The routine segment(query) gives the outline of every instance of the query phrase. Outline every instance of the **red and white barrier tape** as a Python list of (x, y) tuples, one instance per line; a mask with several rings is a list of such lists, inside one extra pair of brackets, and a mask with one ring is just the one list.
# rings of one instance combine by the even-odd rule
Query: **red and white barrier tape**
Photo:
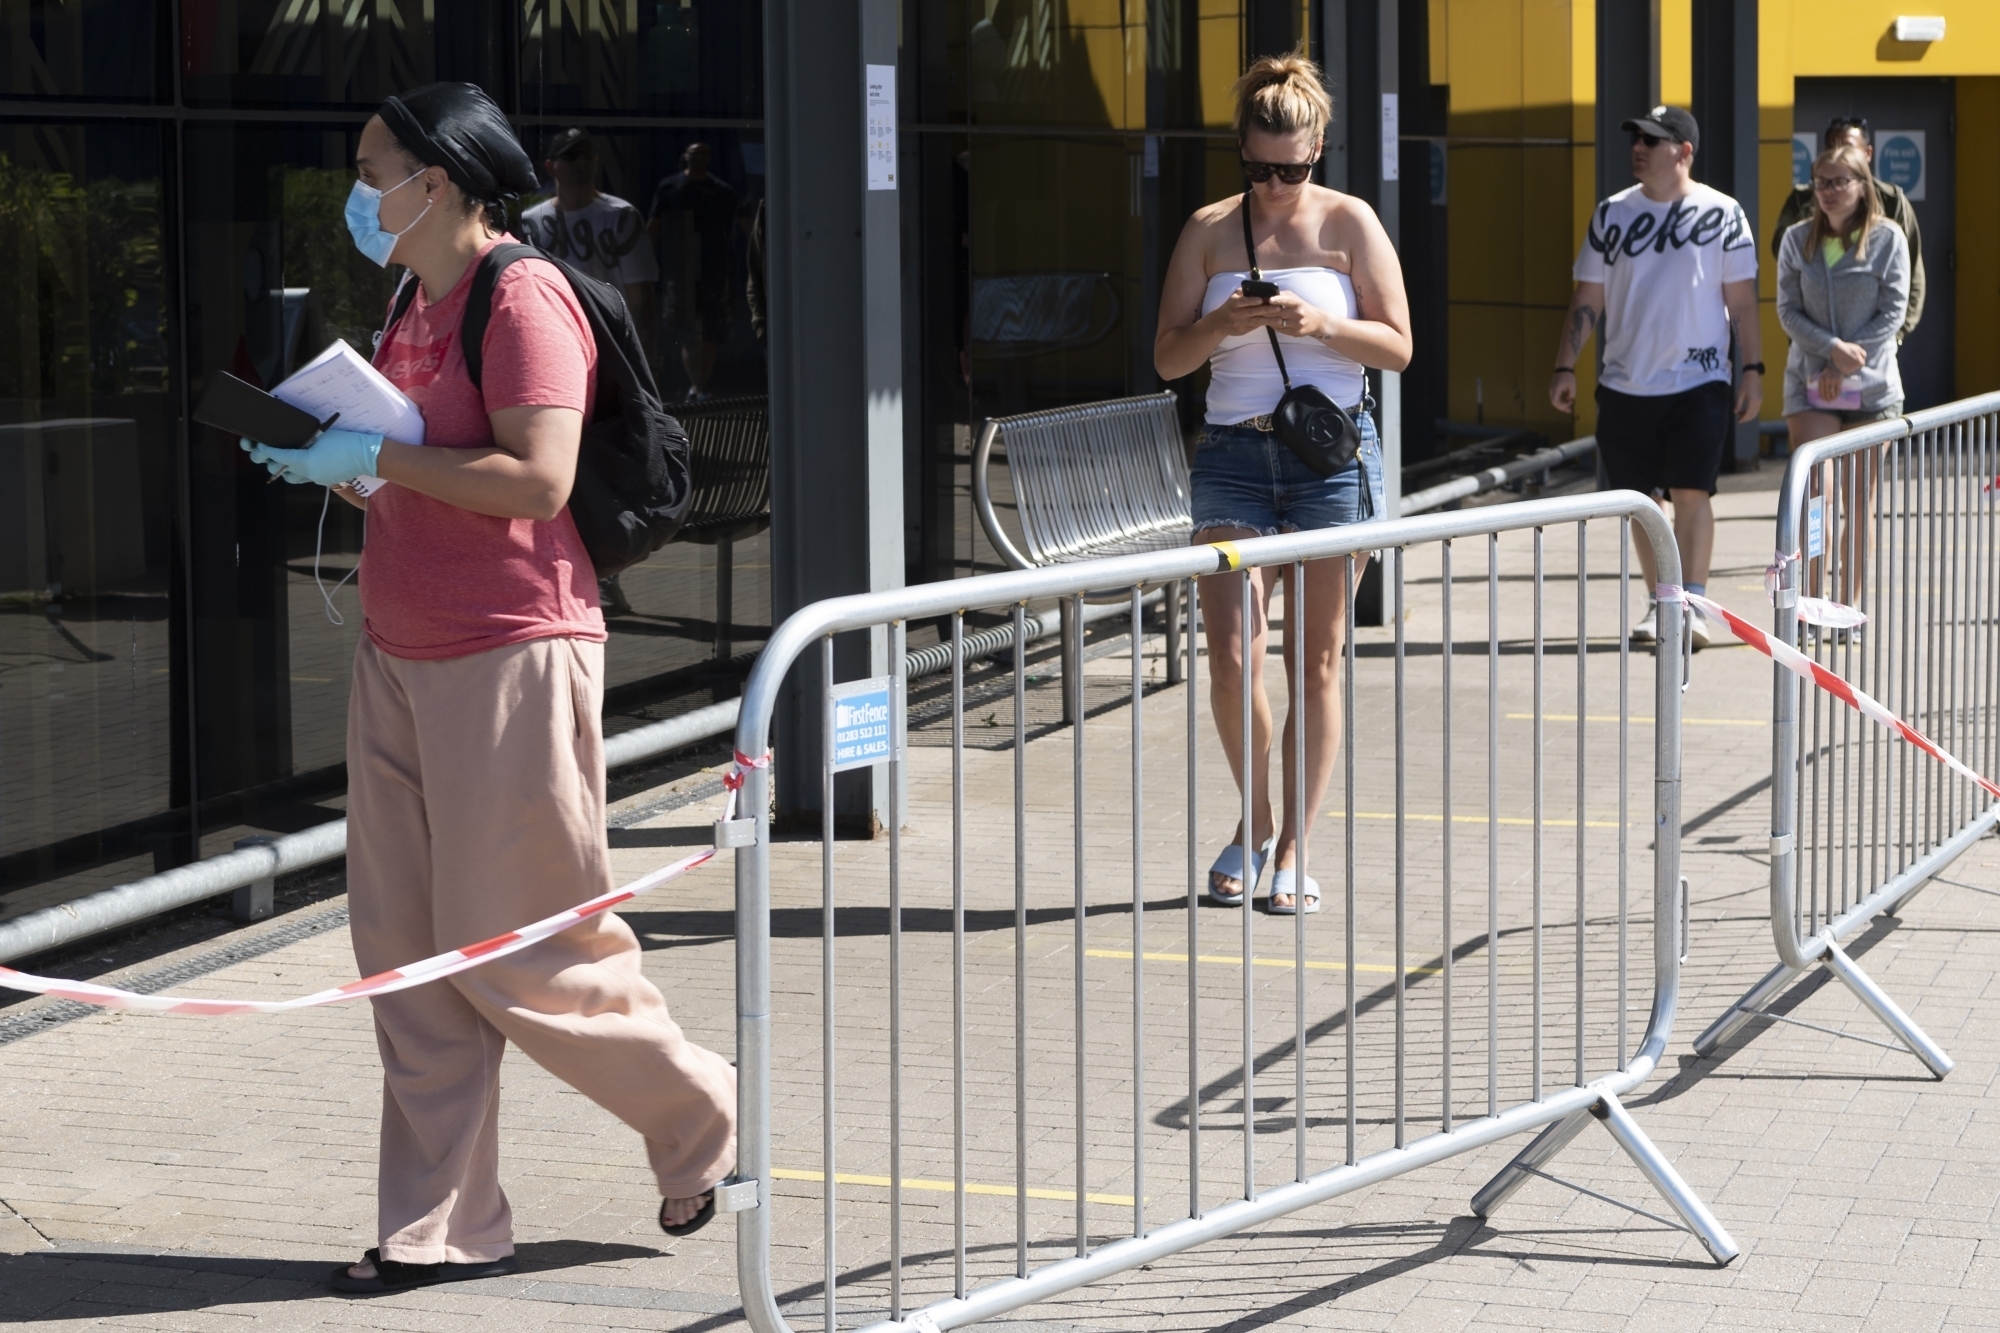
[[(196, 998), (144, 994), (82, 981), (46, 978), (0, 966), (0, 987), (50, 995), (106, 1008), (210, 1016), (282, 1013), (344, 1001), (389, 994), (460, 973), (517, 952), (657, 888), (710, 861), (718, 854), (712, 846), (654, 871), (629, 884), (531, 924), (476, 943), (327, 990), (283, 1001)], [(733, 818), (747, 769), (769, 766), (769, 751), (754, 761), (739, 753), (723, 781), (729, 793), (723, 818)]]
[[(1772, 658), (1779, 665), (1814, 684), (1976, 784), (1995, 798), (2000, 798), (2000, 787), (1950, 754), (1876, 700), (1840, 676), (1818, 664), (1791, 645), (1777, 639), (1708, 598), (1665, 586), (1660, 589), (1660, 601), (1683, 600), (1724, 623), (1739, 640)], [(1857, 619), (1833, 623), (1851, 625), (1866, 621), (1862, 613), (1835, 603), (1825, 603)]]

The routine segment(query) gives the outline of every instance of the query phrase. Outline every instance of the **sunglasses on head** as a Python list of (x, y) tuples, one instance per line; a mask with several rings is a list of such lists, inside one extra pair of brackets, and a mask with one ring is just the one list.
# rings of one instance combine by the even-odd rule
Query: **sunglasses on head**
[(1269, 181), (1274, 175), (1285, 184), (1296, 185), (1308, 179), (1317, 160), (1300, 163), (1268, 163), (1242, 159), (1242, 166), (1246, 176), (1252, 183), (1260, 184)]

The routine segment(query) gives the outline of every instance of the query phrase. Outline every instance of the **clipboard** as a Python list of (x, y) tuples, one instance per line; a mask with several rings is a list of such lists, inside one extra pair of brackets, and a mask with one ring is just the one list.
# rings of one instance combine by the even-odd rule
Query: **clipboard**
[(322, 422), (307, 412), (282, 401), (227, 372), (219, 372), (192, 414), (196, 422), (272, 447), (293, 449), (304, 448), (339, 419), (338, 411)]

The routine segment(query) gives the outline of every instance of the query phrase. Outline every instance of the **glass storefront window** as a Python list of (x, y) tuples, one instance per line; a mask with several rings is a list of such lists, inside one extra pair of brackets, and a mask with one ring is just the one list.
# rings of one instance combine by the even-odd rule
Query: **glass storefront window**
[[(551, 118), (537, 120), (522, 131), (548, 189), (522, 201), (514, 231), (590, 272), (620, 282), (639, 323), (664, 399), (700, 439), (703, 429), (737, 430), (764, 410), (765, 351), (751, 307), (749, 232), (763, 191), (762, 139), (731, 129), (597, 130)], [(686, 686), (709, 665), (715, 651), (719, 559), (730, 562), (731, 652), (757, 647), (770, 628), (767, 538), (747, 532), (726, 555), (712, 543), (678, 540), (603, 588), (609, 634), (605, 672), (613, 708), (642, 703)], [(632, 205), (635, 221), (582, 211), (560, 214), (549, 152), (556, 138), (572, 128), (586, 128), (595, 168), (581, 167), (596, 189)]]
[(174, 627), (178, 408), (173, 393), (161, 128), (149, 125), (0, 125), (0, 270), (15, 279), (0, 319), (0, 913), (11, 915), (174, 860), (188, 824), (172, 811), (188, 799), (172, 759), (178, 697)]
[[(208, 842), (224, 842), (240, 825), (291, 827), (328, 817), (305, 808), (344, 787), (345, 714), (352, 655), (362, 626), (355, 586), (332, 590), (355, 565), (363, 534), (362, 514), (316, 487), (275, 485), (220, 431), (195, 426), (190, 450), (197, 728), (195, 748)], [(197, 398), (219, 370), (269, 388), (339, 337), (368, 354), (395, 278), (357, 253), (340, 213), (351, 184), (355, 133), (314, 126), (196, 124), (186, 128), (187, 313), (192, 391)], [(319, 587), (322, 582), (342, 623), (334, 623)]]
[[(386, 96), (436, 80), (439, 25), (432, 22), (433, 0), (322, 0), (310, 5), (293, 0), (181, 0), (183, 91), (190, 104), (254, 106), (375, 106)], [(458, 25), (480, 22), (471, 12), (499, 8), (476, 4), (437, 6), (448, 11), (459, 10)]]
[(168, 5), (165, 0), (8, 0), (0, 9), (0, 98), (147, 102), (159, 100), (166, 88), (163, 70)]
[(688, 117), (755, 118), (762, 110), (761, 6), (729, 0), (629, 0), (615, 5), (604, 0), (520, 0), (522, 110), (531, 114), (571, 111), (636, 112)]

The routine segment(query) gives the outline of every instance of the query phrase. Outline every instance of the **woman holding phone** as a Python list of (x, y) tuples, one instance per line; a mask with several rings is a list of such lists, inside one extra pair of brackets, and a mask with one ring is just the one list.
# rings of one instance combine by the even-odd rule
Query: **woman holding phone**
[(1784, 408), (1793, 448), (1848, 427), (1900, 414), (1903, 394), (1897, 358), (1897, 335), (1909, 297), (1909, 246), (1899, 227), (1884, 217), (1868, 160), (1860, 150), (1845, 142), (1820, 154), (1813, 166), (1814, 205), (1810, 216), (1786, 230), (1779, 251), (1777, 314), (1791, 344), (1786, 371)]
[[(1847, 428), (1900, 415), (1904, 397), (1897, 358), (1898, 338), (1909, 300), (1911, 270), (1907, 240), (1899, 227), (1884, 216), (1867, 156), (1849, 141), (1823, 151), (1812, 165), (1814, 204), (1810, 216), (1786, 230), (1779, 250), (1777, 315), (1790, 341), (1784, 388), (1784, 408), (1792, 449)], [(1879, 451), (1870, 450), (1843, 458), (1814, 481), (1820, 493), (1835, 485), (1845, 495), (1827, 546), (1838, 552), (1842, 587), (1830, 594), (1851, 605), (1865, 582), (1870, 511)]]
[[(1235, 120), (1247, 189), (1194, 213), (1170, 260), (1162, 297), (1155, 355), (1160, 376), (1173, 380), (1211, 366), (1206, 419), (1191, 472), (1193, 542), (1225, 541), (1385, 518), (1379, 447), (1366, 402), (1365, 368), (1402, 370), (1412, 357), (1409, 318), (1399, 261), (1376, 215), (1365, 202), (1310, 182), (1333, 110), (1316, 65), (1296, 54), (1257, 60), (1234, 86)], [(1307, 562), (1302, 590), (1286, 575), (1286, 669), (1302, 646), (1304, 715), (1285, 720), (1282, 820), (1274, 818), (1268, 773), (1274, 723), (1263, 686), (1269, 602), (1278, 580), (1273, 570), (1251, 570), (1252, 635), (1244, 642), (1240, 576), (1214, 575), (1199, 581), (1211, 671), (1212, 712), (1239, 791), (1249, 781), (1255, 828), (1237, 830), (1210, 869), (1209, 899), (1231, 907), (1254, 895), (1266, 859), (1275, 861), (1268, 909), (1284, 914), (1319, 910), (1319, 885), (1297, 874), (1298, 860), (1332, 773), (1340, 736), (1339, 675), (1350, 586), (1366, 556)], [(1361, 432), (1360, 450), (1348, 467), (1323, 478), (1279, 441), (1270, 416), (1287, 389), (1266, 330), (1275, 331), (1293, 384), (1316, 386), (1353, 417)], [(1247, 669), (1252, 700), (1252, 770), (1244, 774), (1240, 698)], [(1301, 777), (1289, 761), (1304, 726), (1305, 770)], [(1245, 866), (1242, 848), (1246, 831), (1255, 849)]]
[[(478, 261), (503, 239), (501, 201), (535, 188), (534, 171), (499, 108), (476, 86), (444, 82), (388, 99), (362, 130), (346, 220), (357, 248), (378, 264), (401, 263), (417, 289), (406, 312), (381, 339), (374, 364), (423, 411), (424, 446), (334, 428), (300, 451), (249, 444), (252, 459), (290, 482), (342, 486), (366, 476), (392, 483), (372, 493), (360, 584), (366, 631), (356, 650), (348, 716), (348, 884), (353, 945), (364, 976), (479, 942), (610, 890), (601, 717), (604, 629), (593, 568), (566, 506), (596, 391), (595, 337), (565, 276), (548, 261), (527, 257), (505, 268), (493, 288), (480, 385), (472, 382), (458, 334)], [(735, 1072), (722, 1057), (687, 1040), (644, 970), (635, 933), (607, 911), (526, 949), (447, 979), (371, 1000), (383, 1077), (376, 1247), (331, 1274), (336, 1291), (369, 1295), (514, 1271), (511, 1210), (499, 1179), (499, 1066), (509, 1043), (639, 1132), (660, 1195), (659, 1226), (683, 1236), (714, 1216), (713, 1188), (735, 1165)]]

